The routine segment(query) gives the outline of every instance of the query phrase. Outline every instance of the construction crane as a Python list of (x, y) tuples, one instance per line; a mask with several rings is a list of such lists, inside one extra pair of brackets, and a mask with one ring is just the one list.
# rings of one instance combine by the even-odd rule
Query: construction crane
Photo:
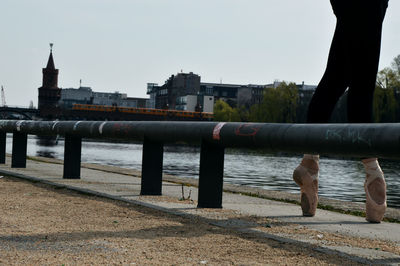
[(5, 93), (4, 88), (5, 87), (1, 86), (1, 106), (4, 107), (6, 106)]

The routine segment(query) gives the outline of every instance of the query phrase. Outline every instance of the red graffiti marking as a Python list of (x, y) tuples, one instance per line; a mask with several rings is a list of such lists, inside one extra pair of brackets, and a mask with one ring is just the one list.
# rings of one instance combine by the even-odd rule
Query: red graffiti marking
[(124, 134), (128, 134), (129, 132), (130, 126), (122, 123), (117, 123), (119, 124), (114, 124), (113, 127), (113, 132), (118, 133)]
[(243, 124), (236, 128), (235, 133), (238, 136), (255, 136), (258, 132), (260, 130), (260, 126), (249, 124)]

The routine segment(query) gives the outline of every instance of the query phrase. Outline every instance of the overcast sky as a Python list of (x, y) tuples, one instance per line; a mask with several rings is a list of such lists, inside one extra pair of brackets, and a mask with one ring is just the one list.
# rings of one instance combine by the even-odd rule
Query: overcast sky
[[(0, 0), (0, 84), (4, 85), (7, 104), (28, 106), (31, 99), (37, 105), (38, 88), (42, 81), (42, 69), (47, 63), (50, 42), (54, 43), (53, 53), (56, 66), (59, 70), (59, 88), (78, 87), (80, 78), (83, 86), (89, 86), (96, 91), (118, 91), (127, 93), (130, 97), (146, 97), (146, 83), (151, 82), (162, 84), (170, 75), (182, 71), (200, 74), (202, 82), (219, 82), (235, 84), (267, 84), (277, 80), (284, 80), (317, 84), (325, 68), (328, 51), (335, 24), (335, 19), (328, 0), (129, 0)], [(400, 0), (390, 0), (384, 28), (380, 68), (390, 65), (392, 59), (400, 53)]]

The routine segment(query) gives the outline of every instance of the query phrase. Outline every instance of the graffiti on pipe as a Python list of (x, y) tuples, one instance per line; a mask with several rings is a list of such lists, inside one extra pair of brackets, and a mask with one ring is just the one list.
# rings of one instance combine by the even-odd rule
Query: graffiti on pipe
[(253, 124), (243, 124), (241, 125), (235, 129), (235, 135), (237, 136), (248, 137), (252, 137), (256, 136), (259, 131), (261, 127), (257, 125)]
[(372, 146), (371, 141), (370, 139), (367, 139), (363, 137), (359, 130), (345, 129), (328, 129), (325, 135), (325, 139), (330, 141), (335, 140), (333, 141), (346, 142), (357, 143), (361, 144), (362, 143), (367, 144), (369, 148), (370, 147)]

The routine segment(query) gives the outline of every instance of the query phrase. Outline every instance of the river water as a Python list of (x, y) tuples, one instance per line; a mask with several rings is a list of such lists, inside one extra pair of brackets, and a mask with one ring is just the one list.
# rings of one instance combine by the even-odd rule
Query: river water
[[(243, 150), (228, 150), (225, 156), (224, 181), (233, 184), (252, 186), (272, 190), (280, 190), (293, 193), (299, 191), (298, 186), (292, 181), (292, 172), (301, 160), (301, 156), (262, 154), (258, 152)], [(352, 160), (336, 159), (321, 157), (320, 162), (320, 178), (319, 195), (326, 197), (348, 201), (364, 202), (365, 198), (363, 186), (365, 175), (363, 167), (359, 160)], [(82, 148), (82, 162), (109, 165), (141, 170), (142, 145), (129, 143), (114, 143), (83, 141)], [(184, 177), (198, 178), (199, 169), (200, 151), (199, 147), (181, 146), (166, 146), (164, 154), (164, 173)], [(388, 207), (400, 208), (400, 161), (379, 160), (385, 174), (388, 190)], [(31, 156), (42, 156), (63, 159), (64, 141), (60, 139), (57, 145), (45, 146), (39, 143), (35, 136), (29, 136), (27, 153)], [(12, 135), (7, 135), (7, 152), (11, 154)]]

